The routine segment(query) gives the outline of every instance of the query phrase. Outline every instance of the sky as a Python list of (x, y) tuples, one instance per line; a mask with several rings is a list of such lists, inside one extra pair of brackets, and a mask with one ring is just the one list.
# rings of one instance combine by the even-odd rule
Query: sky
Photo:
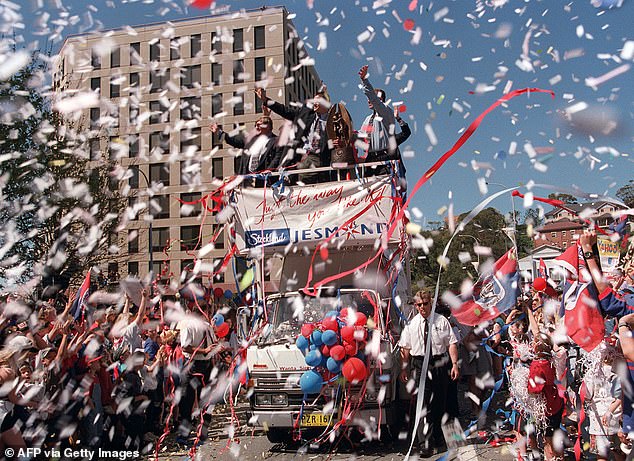
[[(216, 1), (210, 9), (196, 9), (185, 0), (28, 0), (20, 3), (23, 22), (15, 32), (24, 39), (24, 47), (44, 49), (48, 43), (54, 54), (69, 34), (254, 8), (265, 5), (286, 7), (315, 61), (316, 70), (328, 87), (332, 99), (346, 102), (357, 127), (368, 113), (367, 104), (359, 86), (358, 69), (366, 63), (371, 67), (369, 77), (374, 86), (384, 88), (391, 102), (405, 104), (403, 115), (412, 129), (413, 135), (402, 147), (410, 188), (444, 152), (448, 151), (473, 120), (509, 90), (534, 87), (555, 91), (555, 98), (539, 93), (519, 96), (498, 107), (482, 121), (477, 131), (415, 195), (410, 206), (415, 220), (424, 225), (443, 220), (450, 208), (457, 214), (469, 211), (491, 194), (505, 187), (521, 186), (524, 193), (530, 188), (537, 197), (556, 191), (572, 192), (583, 200), (591, 195), (615, 197), (616, 190), (634, 178), (632, 147), (634, 72), (630, 68), (634, 55), (631, 21), (634, 5), (631, 0), (579, 0), (570, 2), (502, 0), (473, 1), (361, 0), (233, 1)], [(511, 195), (505, 195), (491, 204), (504, 212), (511, 208)], [(515, 206), (521, 210), (525, 203), (516, 200)]]

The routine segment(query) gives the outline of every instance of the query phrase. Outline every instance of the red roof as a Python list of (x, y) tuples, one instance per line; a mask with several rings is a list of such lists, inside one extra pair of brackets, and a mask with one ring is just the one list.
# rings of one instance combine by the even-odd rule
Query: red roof
[(537, 232), (542, 233), (569, 230), (583, 229), (584, 225), (580, 223), (575, 221), (571, 221), (567, 219), (563, 219), (544, 224), (542, 227), (536, 229)]

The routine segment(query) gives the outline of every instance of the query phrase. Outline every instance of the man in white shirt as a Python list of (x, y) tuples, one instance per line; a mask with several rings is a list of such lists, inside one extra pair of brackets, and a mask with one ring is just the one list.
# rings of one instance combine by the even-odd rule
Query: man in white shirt
[(417, 386), (419, 382), (424, 359), (428, 345), (430, 349), (429, 368), (427, 373), (423, 407), (424, 420), (418, 426), (417, 436), (422, 456), (427, 457), (446, 449), (441, 426), (441, 422), (446, 409), (446, 395), (449, 379), (455, 380), (459, 379), (458, 353), (457, 340), (448, 320), (440, 314), (432, 313), (432, 305), (430, 292), (420, 291), (414, 296), (414, 304), (418, 312), (403, 329), (399, 342), (403, 366), (401, 377), (402, 381), (407, 381), (411, 372)]

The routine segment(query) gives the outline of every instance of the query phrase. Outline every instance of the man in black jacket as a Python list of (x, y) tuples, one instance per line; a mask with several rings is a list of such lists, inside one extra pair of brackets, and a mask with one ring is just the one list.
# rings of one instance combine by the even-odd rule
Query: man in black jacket
[[(241, 175), (249, 175), (267, 170), (275, 169), (278, 167), (282, 152), (280, 147), (277, 145), (278, 137), (273, 134), (273, 126), (271, 118), (267, 116), (262, 116), (255, 122), (255, 132), (246, 134), (242, 132), (232, 136), (222, 130), (222, 128), (215, 123), (210, 125), (210, 130), (214, 133), (219, 133), (220, 136), (224, 135), (225, 141), (231, 146), (238, 149), (243, 149), (238, 170), (234, 173)], [(256, 180), (252, 181), (247, 178), (243, 184), (248, 185), (254, 184), (257, 188), (264, 184), (262, 180)]]
[[(255, 93), (265, 106), (285, 119), (293, 122), (294, 133), (291, 137), (292, 141), (285, 150), (283, 158), (283, 166), (296, 165), (298, 169), (309, 169), (317, 167), (330, 167), (331, 152), (326, 131), (326, 123), (329, 105), (328, 98), (325, 90), (317, 93), (313, 98), (300, 107), (287, 106), (272, 100), (267, 97), (263, 88), (255, 88)], [(316, 173), (305, 173), (299, 175), (299, 180), (305, 183), (315, 183), (327, 179), (328, 175)]]

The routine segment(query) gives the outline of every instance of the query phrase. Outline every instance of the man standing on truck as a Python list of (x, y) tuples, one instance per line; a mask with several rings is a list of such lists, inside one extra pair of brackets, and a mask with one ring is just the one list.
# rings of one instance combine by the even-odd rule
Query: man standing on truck
[[(401, 349), (402, 366), (401, 379), (406, 382), (410, 377), (415, 380), (417, 387), (420, 381), (425, 354), (430, 353), (429, 362), (429, 368), (426, 379), (430, 379), (425, 387), (422, 415), (423, 419), (418, 426), (417, 434), (411, 434), (417, 437), (422, 457), (428, 457), (446, 450), (441, 424), (442, 418), (446, 411), (447, 391), (450, 379), (456, 381), (459, 377), (458, 354), (457, 340), (449, 322), (444, 316), (436, 313), (431, 314), (432, 308), (431, 293), (421, 290), (414, 297), (414, 304), (418, 312), (403, 329), (399, 342)], [(411, 398), (416, 399), (415, 393)]]

